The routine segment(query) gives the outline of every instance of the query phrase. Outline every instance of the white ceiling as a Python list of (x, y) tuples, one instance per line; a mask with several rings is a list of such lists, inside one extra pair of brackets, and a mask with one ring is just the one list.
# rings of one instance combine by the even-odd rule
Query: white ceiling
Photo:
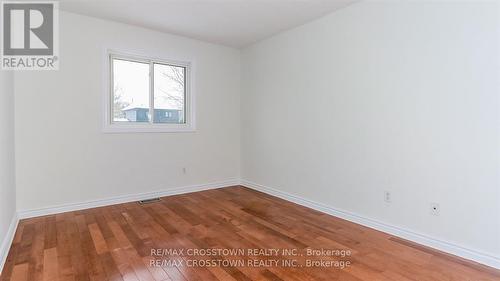
[(279, 32), (305, 23), (351, 4), (358, 0), (60, 0), (60, 9), (71, 12), (126, 23), (224, 45), (241, 48), (269, 37)]

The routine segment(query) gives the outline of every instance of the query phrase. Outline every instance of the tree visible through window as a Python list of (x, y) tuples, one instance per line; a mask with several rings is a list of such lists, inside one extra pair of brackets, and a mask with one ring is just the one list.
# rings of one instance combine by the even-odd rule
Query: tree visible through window
[(154, 90), (154, 104), (155, 118), (154, 123), (184, 123), (185, 115), (184, 109), (185, 99), (185, 68), (176, 66), (160, 64), (154, 64)]

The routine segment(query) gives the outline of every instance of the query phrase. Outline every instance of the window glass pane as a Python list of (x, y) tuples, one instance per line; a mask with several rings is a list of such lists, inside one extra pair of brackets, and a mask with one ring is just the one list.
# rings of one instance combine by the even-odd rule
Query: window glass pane
[(113, 122), (149, 122), (150, 118), (150, 114), (149, 109), (150, 105), (149, 90), (149, 64), (145, 63), (135, 62), (118, 59), (113, 59)]
[(181, 67), (161, 64), (154, 64), (154, 123), (168, 123), (181, 124), (185, 123), (185, 68)]

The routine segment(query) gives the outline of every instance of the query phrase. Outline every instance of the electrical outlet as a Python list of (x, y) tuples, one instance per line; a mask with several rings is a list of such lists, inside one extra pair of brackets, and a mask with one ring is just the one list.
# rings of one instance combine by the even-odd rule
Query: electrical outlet
[(440, 207), (438, 203), (430, 203), (430, 214), (435, 216), (439, 216), (440, 211)]
[(387, 203), (391, 203), (391, 193), (388, 191), (384, 191), (384, 201)]

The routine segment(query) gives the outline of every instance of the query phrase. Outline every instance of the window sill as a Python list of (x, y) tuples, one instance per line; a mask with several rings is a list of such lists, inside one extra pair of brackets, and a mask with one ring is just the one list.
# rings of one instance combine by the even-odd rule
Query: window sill
[(194, 132), (197, 130), (193, 126), (189, 125), (175, 125), (171, 124), (159, 125), (152, 125), (148, 124), (142, 125), (123, 125), (111, 124), (103, 126), (103, 132), (106, 133), (185, 133)]

